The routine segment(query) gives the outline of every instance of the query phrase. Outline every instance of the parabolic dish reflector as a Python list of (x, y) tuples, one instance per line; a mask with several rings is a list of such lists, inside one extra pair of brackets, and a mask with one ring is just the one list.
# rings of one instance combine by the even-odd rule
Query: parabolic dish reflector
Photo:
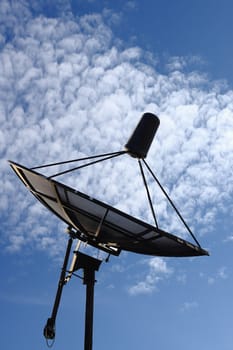
[(91, 245), (105, 251), (118, 256), (122, 250), (143, 254), (157, 256), (182, 257), (208, 255), (207, 251), (183, 239), (162, 230), (127, 214), (109, 205), (71, 188), (63, 184), (16, 163), (10, 162), (11, 166), (21, 180), (36, 198), (46, 207), (76, 231), (77, 237)]

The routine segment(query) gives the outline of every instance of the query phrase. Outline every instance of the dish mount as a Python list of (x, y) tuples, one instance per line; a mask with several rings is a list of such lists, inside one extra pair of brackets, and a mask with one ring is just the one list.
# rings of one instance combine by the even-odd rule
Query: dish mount
[[(57, 313), (62, 293), (63, 287), (78, 270), (83, 270), (83, 282), (86, 286), (86, 310), (84, 350), (92, 350), (93, 313), (94, 295), (95, 273), (99, 268), (102, 261), (84, 254), (79, 251), (80, 242), (84, 242), (111, 255), (119, 255), (122, 250), (130, 251), (136, 253), (157, 256), (182, 257), (209, 255), (207, 251), (202, 248), (196, 238), (165, 190), (145, 160), (151, 144), (160, 124), (159, 118), (151, 113), (144, 113), (133, 133), (126, 144), (123, 151), (109, 153), (37, 166), (30, 169), (14, 162), (10, 161), (11, 166), (19, 178), (34, 196), (49, 210), (67, 224), (69, 237), (52, 313), (44, 329), (44, 335), (47, 341), (55, 339), (55, 325)], [(55, 180), (54, 178), (83, 168), (101, 162), (127, 154), (137, 159), (154, 222), (154, 226), (125, 213), (111, 206)], [(193, 243), (163, 230), (159, 227), (145, 175), (144, 168), (148, 171), (172, 207), (192, 238)], [(47, 177), (37, 172), (38, 169), (51, 167), (59, 165), (65, 165), (78, 162), (79, 165)], [(72, 244), (74, 239), (78, 240), (69, 271), (67, 268)]]

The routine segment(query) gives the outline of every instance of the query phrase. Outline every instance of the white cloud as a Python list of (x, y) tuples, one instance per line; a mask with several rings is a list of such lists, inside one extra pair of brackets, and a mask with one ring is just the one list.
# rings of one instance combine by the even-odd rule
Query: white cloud
[(187, 280), (187, 274), (185, 273), (182, 273), (178, 274), (176, 278), (179, 283), (186, 284)]
[(125, 267), (122, 265), (124, 264), (116, 263), (114, 265), (113, 263), (111, 270), (112, 272), (116, 272), (121, 273), (125, 271)]
[[(143, 111), (150, 111), (160, 116), (161, 124), (148, 156), (148, 161), (188, 222), (201, 232), (213, 225), (219, 211), (226, 210), (223, 205), (230, 200), (233, 188), (232, 180), (233, 148), (233, 92), (218, 82), (210, 84), (203, 75), (196, 72), (184, 73), (180, 67), (185, 64), (183, 57), (181, 66), (174, 68), (165, 76), (143, 62), (144, 53), (137, 47), (121, 49), (110, 30), (104, 23), (101, 15), (91, 15), (76, 19), (72, 15), (55, 18), (32, 17), (26, 2), (22, 5), (25, 16), (23, 21), (19, 6), (4, 0), (1, 4), (1, 21), (11, 27), (11, 37), (2, 26), (1, 34), (4, 38), (0, 55), (0, 77), (1, 167), (0, 191), (3, 223), (2, 228), (2, 241), (7, 248), (14, 251), (27, 244), (38, 249), (60, 251), (62, 244), (60, 224), (45, 211), (28, 209), (36, 203), (5, 163), (8, 158), (30, 167), (38, 164), (74, 158), (122, 149)], [(119, 207), (148, 221), (150, 214), (145, 194), (135, 161), (126, 157), (84, 171), (69, 177), (65, 181), (81, 190)], [(157, 186), (152, 186), (151, 191), (162, 228), (168, 227), (174, 233), (181, 232), (164, 199), (158, 193)], [(151, 287), (148, 281), (140, 289)]]
[(149, 267), (149, 271), (145, 277), (140, 281), (130, 287), (129, 287), (128, 291), (130, 295), (146, 294), (151, 293), (157, 288), (157, 284), (162, 280), (166, 278), (172, 274), (173, 270), (167, 266), (167, 263), (162, 258), (158, 257), (153, 257), (147, 261), (148, 267)]
[(231, 235), (227, 237), (224, 241), (225, 242), (233, 242), (233, 235)]
[(181, 56), (172, 56), (167, 58), (168, 62), (167, 61), (166, 67), (168, 70), (169, 71), (179, 71), (184, 69), (187, 68), (189, 69), (190, 65), (194, 69), (198, 67), (200, 67), (199, 68), (204, 66), (206, 62), (204, 61), (202, 57), (198, 56), (185, 56), (187, 57)]
[(215, 278), (213, 277), (208, 277), (208, 284), (211, 285), (215, 283)]
[(205, 275), (207, 274), (201, 273), (200, 276), (201, 278), (205, 278), (206, 279), (208, 284), (211, 285), (212, 285), (223, 280), (229, 279), (228, 278), (227, 268), (226, 266), (222, 266), (216, 270), (212, 275), (208, 276)]
[(188, 302), (184, 302), (181, 308), (181, 311), (185, 312), (186, 311), (190, 311), (199, 307), (199, 304), (195, 301), (186, 301)]
[(131, 11), (134, 10), (134, 11), (137, 10), (137, 6), (138, 6), (136, 1), (127, 1), (124, 6), (125, 6), (125, 8)]
[(218, 271), (218, 274), (217, 274), (219, 278), (223, 279), (227, 279), (228, 277), (227, 273), (226, 272), (227, 268), (224, 266), (225, 267), (221, 267)]

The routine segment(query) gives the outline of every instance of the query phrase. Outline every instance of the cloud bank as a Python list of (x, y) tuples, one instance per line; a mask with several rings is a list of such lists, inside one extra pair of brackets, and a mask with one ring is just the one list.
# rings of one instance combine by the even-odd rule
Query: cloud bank
[[(233, 135), (233, 91), (221, 82), (209, 82), (207, 77), (195, 71), (188, 71), (184, 58), (171, 58), (167, 74), (160, 73), (150, 62), (151, 56), (144, 52), (138, 47), (124, 47), (106, 24), (102, 15), (89, 15), (78, 18), (67, 12), (54, 18), (33, 14), (27, 2), (15, 4), (2, 0), (0, 13), (2, 24), (0, 38), (1, 49), (0, 56), (0, 115), (1, 127), (0, 134), (1, 200), (2, 226), (1, 243), (7, 250), (16, 251), (28, 246), (34, 249), (44, 249), (55, 255), (59, 253), (64, 239), (60, 223), (35, 201), (10, 170), (7, 158), (30, 167), (49, 162), (76, 158), (101, 153), (122, 150), (128, 138), (143, 112), (148, 111), (159, 115), (161, 124), (148, 156), (149, 163), (184, 216), (198, 235), (210, 232), (219, 214), (232, 215)], [(64, 182), (145, 220), (151, 220), (145, 193), (135, 160), (125, 156), (118, 160), (111, 161), (64, 178)], [(149, 177), (148, 179), (160, 226), (176, 234), (183, 233), (167, 203)]]

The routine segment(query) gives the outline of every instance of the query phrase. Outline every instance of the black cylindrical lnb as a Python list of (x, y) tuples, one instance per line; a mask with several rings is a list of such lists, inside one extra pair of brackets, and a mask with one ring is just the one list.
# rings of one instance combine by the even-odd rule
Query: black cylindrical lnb
[(148, 152), (151, 144), (153, 140), (155, 134), (159, 126), (160, 122), (159, 118), (155, 115), (151, 113), (144, 113), (142, 117), (130, 138), (129, 139), (125, 146), (126, 151), (133, 157), (138, 158), (146, 158)]

